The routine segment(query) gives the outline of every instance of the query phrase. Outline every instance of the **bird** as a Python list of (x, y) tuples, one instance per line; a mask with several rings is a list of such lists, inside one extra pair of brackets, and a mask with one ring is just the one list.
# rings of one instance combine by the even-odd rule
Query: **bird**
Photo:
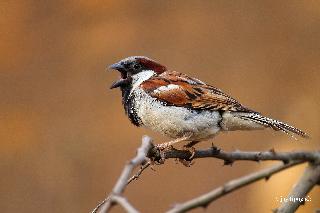
[(202, 81), (183, 73), (172, 70), (156, 61), (145, 56), (130, 56), (110, 65), (108, 69), (120, 71), (120, 78), (111, 85), (110, 89), (120, 88), (122, 95), (122, 103), (126, 114), (131, 122), (138, 127), (146, 127), (170, 138), (171, 140), (165, 143), (159, 144), (159, 148), (164, 149), (172, 146), (177, 143), (184, 142), (184, 147), (194, 147), (197, 143), (213, 138), (221, 132), (226, 132), (240, 130), (258, 130), (270, 128), (277, 131), (281, 131), (292, 136), (297, 135), (303, 138), (309, 138), (308, 134), (301, 130), (295, 127), (285, 123), (262, 115), (258, 112), (251, 109), (243, 105), (238, 101), (225, 93), (221, 90)]

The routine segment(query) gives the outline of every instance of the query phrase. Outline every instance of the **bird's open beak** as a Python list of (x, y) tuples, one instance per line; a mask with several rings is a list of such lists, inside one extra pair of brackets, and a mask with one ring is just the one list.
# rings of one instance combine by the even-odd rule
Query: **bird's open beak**
[(108, 69), (118, 70), (121, 74), (121, 78), (113, 83), (110, 88), (111, 89), (123, 86), (130, 84), (130, 80), (127, 78), (127, 74), (125, 70), (125, 68), (121, 63), (117, 62), (118, 63), (115, 63), (109, 66)]
[(117, 62), (119, 63), (115, 63), (109, 66), (108, 68), (111, 69), (118, 70), (119, 71), (124, 70), (124, 67), (121, 63)]
[(130, 84), (130, 80), (128, 79), (120, 79), (116, 81), (110, 86), (110, 89), (113, 89), (118, 87), (125, 86), (129, 84)]

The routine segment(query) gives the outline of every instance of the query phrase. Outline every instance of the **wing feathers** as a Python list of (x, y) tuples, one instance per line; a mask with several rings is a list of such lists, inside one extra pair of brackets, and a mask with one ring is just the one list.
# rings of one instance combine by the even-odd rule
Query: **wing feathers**
[(243, 106), (237, 101), (224, 93), (220, 90), (212, 86), (204, 84), (203, 82), (197, 79), (188, 76), (184, 74), (173, 71), (167, 71), (158, 76), (153, 77), (142, 83), (140, 86), (143, 89), (151, 96), (169, 105), (180, 106), (201, 110), (201, 109), (210, 110), (236, 111), (247, 112), (253, 112), (253, 111)]

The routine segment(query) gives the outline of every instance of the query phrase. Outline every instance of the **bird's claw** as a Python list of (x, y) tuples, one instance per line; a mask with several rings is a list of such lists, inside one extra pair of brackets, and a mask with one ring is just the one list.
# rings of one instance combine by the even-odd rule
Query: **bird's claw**
[(189, 152), (190, 152), (191, 156), (190, 154), (189, 160), (191, 160), (192, 161), (194, 156), (196, 152), (196, 150), (193, 146), (189, 147), (190, 146), (184, 146), (184, 149)]
[(194, 164), (194, 161), (190, 160), (183, 159), (179, 159), (179, 162), (183, 164), (184, 166), (189, 167)]
[(172, 145), (164, 143), (165, 144), (159, 144), (155, 146), (159, 152), (159, 158), (153, 160), (154, 164), (163, 164), (165, 161), (166, 160), (165, 156), (165, 152), (167, 151), (174, 150), (174, 147)]

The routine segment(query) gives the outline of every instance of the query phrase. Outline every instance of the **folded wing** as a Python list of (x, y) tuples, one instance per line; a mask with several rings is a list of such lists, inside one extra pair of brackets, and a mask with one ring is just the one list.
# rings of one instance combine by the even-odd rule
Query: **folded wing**
[(197, 79), (188, 76), (184, 74), (173, 71), (167, 71), (158, 76), (151, 78), (140, 85), (149, 95), (168, 105), (180, 107), (186, 107), (191, 109), (200, 110), (218, 110), (225, 111), (248, 112), (255, 112), (240, 104), (239, 102), (226, 94), (220, 90), (212, 86), (208, 85)]

